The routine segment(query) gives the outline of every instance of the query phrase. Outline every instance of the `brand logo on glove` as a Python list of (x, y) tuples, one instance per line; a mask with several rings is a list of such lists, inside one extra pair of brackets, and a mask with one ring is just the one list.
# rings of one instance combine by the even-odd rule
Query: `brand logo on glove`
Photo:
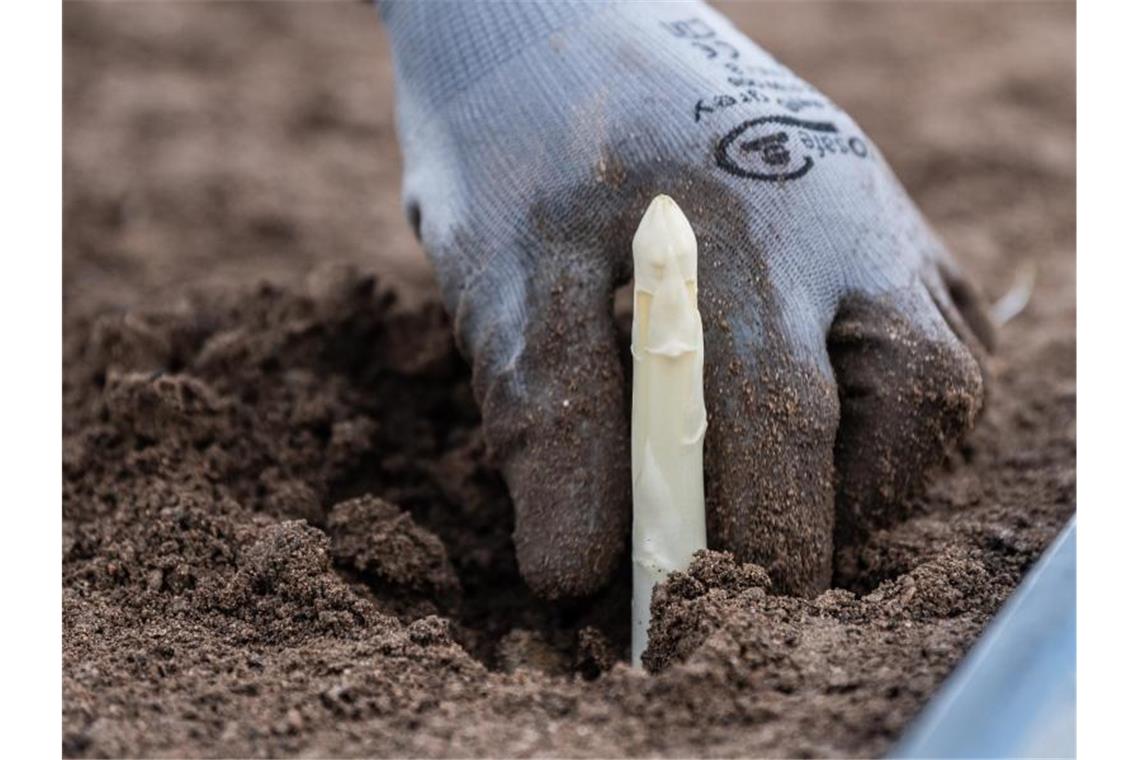
[(830, 155), (847, 156), (862, 159), (869, 155), (866, 143), (858, 136), (844, 137), (834, 123), (806, 121), (786, 116), (770, 116), (748, 120), (737, 126), (718, 142), (714, 153), (717, 166), (737, 176), (764, 181), (784, 181), (797, 179), (806, 175), (818, 160)]

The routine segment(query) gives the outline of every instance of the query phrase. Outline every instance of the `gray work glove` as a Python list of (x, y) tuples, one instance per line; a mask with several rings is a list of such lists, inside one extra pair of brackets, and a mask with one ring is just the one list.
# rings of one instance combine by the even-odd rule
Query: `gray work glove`
[(521, 572), (533, 590), (548, 597), (587, 594), (603, 584), (619, 562), (630, 520), (629, 422), (619, 341), (613, 317), (613, 291), (631, 276), (631, 239), (640, 216), (654, 194), (671, 194), (692, 222), (699, 245), (699, 304), (705, 326), (706, 482), (709, 544), (766, 566), (778, 589), (804, 595), (822, 590), (831, 582), (833, 553), (896, 517), (902, 500), (973, 422), (983, 394), (976, 347), (990, 338), (983, 310), (877, 150), (850, 118), (703, 4), (602, 4), (394, 2), (380, 4), (394, 52), (406, 212), (434, 265), (461, 349), (470, 360), (489, 447), (501, 467), (516, 507), (515, 543)]

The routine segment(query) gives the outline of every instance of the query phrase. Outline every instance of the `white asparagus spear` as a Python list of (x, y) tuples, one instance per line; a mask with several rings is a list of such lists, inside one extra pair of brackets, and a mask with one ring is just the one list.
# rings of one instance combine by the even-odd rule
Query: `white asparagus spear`
[(632, 660), (636, 668), (647, 645), (651, 596), (654, 585), (673, 571), (686, 568), (694, 552), (706, 547), (703, 471), (703, 440), (707, 422), (703, 394), (703, 331), (697, 304), (697, 244), (692, 228), (676, 202), (667, 195), (657, 195), (647, 209), (633, 239), (634, 267), (632, 442), (633, 538)]

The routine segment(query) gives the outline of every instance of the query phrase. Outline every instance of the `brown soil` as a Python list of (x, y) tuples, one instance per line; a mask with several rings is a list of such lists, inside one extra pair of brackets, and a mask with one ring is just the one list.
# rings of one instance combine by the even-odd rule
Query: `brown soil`
[(835, 587), (811, 601), (774, 595), (766, 571), (711, 552), (659, 594), (648, 675), (626, 667), (628, 584), (616, 582), (598, 598), (556, 605), (539, 602), (521, 583), (512, 551), (510, 505), (498, 476), (487, 466), (467, 368), (454, 350), (425, 265), (400, 215), (387, 46), (369, 7), (350, 4), (65, 4), (63, 750), (65, 755), (869, 755), (887, 750), (1075, 509), (1074, 14), (1071, 4), (730, 5), (727, 13), (792, 67), (849, 109), (883, 149), (920, 205), (992, 299), (1027, 261), (1038, 267), (1037, 289), (1027, 311), (1001, 331), (979, 426), (895, 528), (875, 533), (836, 568)]

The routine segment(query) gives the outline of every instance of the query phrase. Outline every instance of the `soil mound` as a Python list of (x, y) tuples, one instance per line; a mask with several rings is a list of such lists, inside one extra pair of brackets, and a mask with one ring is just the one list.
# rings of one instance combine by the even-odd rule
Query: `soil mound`
[(717, 754), (843, 754), (883, 751), (952, 667), (1071, 510), (1070, 466), (1045, 463), (1035, 483), (1053, 483), (1053, 498), (1028, 509), (1018, 481), (969, 477), (970, 470), (1001, 470), (992, 422), (973, 437), (971, 469), (952, 463), (909, 522), (876, 535), (847, 561), (836, 588), (810, 600), (773, 595), (766, 570), (711, 551), (659, 590), (647, 664), (655, 677), (628, 668), (628, 572), (599, 597), (556, 606), (537, 601), (524, 586), (513, 561), (509, 498), (483, 459), (479, 420), (446, 319), (435, 303), (408, 311), (382, 283), (351, 270), (321, 271), (299, 289), (263, 286), (230, 297), (199, 295), (167, 309), (73, 320), (66, 338), (64, 497), (65, 755), (204, 754), (575, 754), (606, 755), (669, 751)]

